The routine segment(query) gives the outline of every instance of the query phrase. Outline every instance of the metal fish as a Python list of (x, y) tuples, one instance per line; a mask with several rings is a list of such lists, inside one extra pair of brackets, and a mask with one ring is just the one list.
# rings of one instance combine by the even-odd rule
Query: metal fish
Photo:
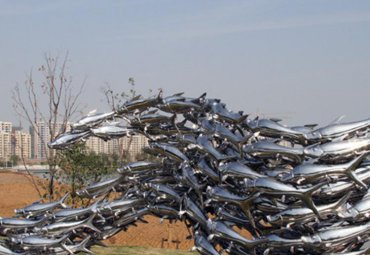
[(208, 220), (207, 227), (211, 234), (208, 238), (208, 239), (212, 239), (215, 237), (223, 239), (229, 241), (233, 242), (249, 249), (251, 249), (263, 243), (267, 242), (267, 240), (262, 238), (262, 239), (257, 238), (253, 240), (250, 240), (241, 235), (232, 229), (226, 226), (223, 222), (219, 221), (216, 221)]
[(50, 212), (58, 208), (65, 208), (67, 207), (64, 203), (66, 199), (69, 195), (69, 193), (67, 193), (59, 200), (54, 202), (44, 203), (36, 203), (25, 207), (21, 209), (15, 210), (16, 215), (24, 215), (30, 217), (37, 216), (47, 213), (45, 212)]
[(318, 158), (320, 160), (325, 161), (344, 160), (360, 153), (370, 150), (370, 138), (359, 138), (357, 139), (348, 140), (342, 141), (333, 142), (322, 144), (315, 144), (304, 148), (304, 155), (314, 158)]
[[(296, 208), (291, 208), (280, 212), (274, 215), (270, 216), (271, 215), (265, 216), (270, 224), (287, 225), (302, 223), (302, 222), (315, 219), (315, 214), (311, 209), (303, 207)], [(321, 218), (332, 214), (336, 214), (339, 209), (345, 205), (351, 195), (351, 191), (339, 200), (335, 202), (330, 204), (317, 206), (317, 210)]]
[(257, 118), (253, 120), (246, 119), (245, 124), (249, 130), (250, 130), (254, 133), (259, 132), (261, 136), (263, 136), (273, 138), (282, 138), (282, 137), (290, 140), (297, 141), (300, 143), (305, 143), (305, 133), (298, 131), (288, 127), (284, 126), (279, 123), (274, 119), (261, 119)]
[(312, 199), (312, 194), (320, 188), (326, 184), (324, 183), (320, 183), (310, 188), (302, 189), (298, 189), (290, 185), (279, 182), (274, 179), (267, 177), (261, 177), (263, 178), (258, 178), (254, 180), (246, 180), (246, 186), (248, 189), (255, 190), (262, 193), (266, 194), (282, 196), (283, 195), (293, 196), (298, 198), (302, 200), (306, 205), (308, 207), (320, 218), (320, 215)]
[(193, 249), (195, 251), (199, 252), (199, 254), (204, 255), (221, 255), (207, 239), (204, 235), (199, 233), (200, 232), (196, 232), (194, 238), (195, 245)]
[(74, 133), (70, 132), (62, 134), (54, 139), (54, 140), (48, 143), (48, 147), (52, 149), (61, 149), (65, 148), (82, 140), (87, 138), (92, 133), (89, 131), (86, 131), (82, 132)]
[(181, 163), (181, 162), (185, 161), (185, 162), (189, 161), (188, 157), (180, 151), (177, 147), (169, 145), (170, 144), (156, 143), (150, 143), (149, 146), (149, 148), (153, 150), (157, 153), (171, 158)]
[(365, 130), (370, 127), (370, 119), (366, 119), (360, 121), (344, 123), (334, 123), (324, 127), (316, 129), (310, 133), (306, 134), (307, 139), (314, 141), (331, 140), (340, 137), (346, 136), (350, 136), (353, 134), (362, 130)]
[(124, 103), (117, 111), (117, 115), (119, 115), (128, 114), (132, 112), (137, 111), (141, 112), (151, 107), (155, 106), (162, 101), (162, 93), (160, 92), (157, 97), (148, 98), (142, 99), (137, 99)]
[(369, 154), (364, 153), (347, 163), (343, 164), (324, 165), (320, 164), (311, 164), (313, 163), (299, 165), (292, 170), (290, 174), (286, 175), (281, 179), (284, 181), (288, 181), (294, 179), (312, 180), (316, 180), (321, 177), (326, 175), (330, 176), (332, 174), (343, 174), (352, 180), (357, 184), (367, 189), (367, 185), (362, 181), (358, 177), (355, 173), (354, 170), (360, 165), (364, 158)]
[(126, 136), (130, 136), (135, 134), (139, 132), (130, 127), (122, 127), (115, 125), (108, 125), (106, 126), (105, 126), (94, 128), (91, 129), (92, 134), (95, 136), (103, 139), (106, 140), (114, 138), (118, 138)]
[(95, 114), (94, 110), (93, 112), (91, 112), (85, 117), (81, 119), (77, 122), (72, 124), (71, 125), (72, 130), (80, 130), (84, 131), (88, 129), (96, 126), (102, 123), (107, 120), (111, 119), (115, 116), (115, 112), (114, 111), (106, 113), (101, 113)]
[(88, 228), (98, 233), (101, 231), (93, 225), (93, 221), (95, 217), (95, 213), (88, 218), (84, 220), (79, 221), (67, 222), (58, 222), (47, 225), (40, 228), (34, 228), (35, 232), (39, 232), (48, 235), (57, 235), (61, 234), (75, 230), (79, 228)]
[(226, 180), (227, 177), (240, 178), (246, 178), (253, 179), (263, 177), (267, 177), (262, 174), (260, 174), (256, 172), (244, 164), (240, 162), (236, 161), (231, 161), (233, 162), (221, 163), (219, 165), (219, 169), (221, 173), (222, 177), (222, 181)]
[(245, 147), (244, 152), (254, 157), (258, 157), (264, 159), (272, 159), (281, 157), (282, 158), (287, 159), (294, 162), (301, 163), (304, 158), (304, 153), (302, 148), (298, 148), (283, 146), (276, 143), (277, 141), (272, 142), (269, 140), (264, 140), (252, 144)]

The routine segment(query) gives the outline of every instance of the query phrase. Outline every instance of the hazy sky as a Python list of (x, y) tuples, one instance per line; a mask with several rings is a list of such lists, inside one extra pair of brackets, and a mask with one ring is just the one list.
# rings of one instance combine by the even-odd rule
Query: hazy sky
[(345, 115), (347, 121), (370, 117), (370, 1), (262, 1), (174, 0), (133, 1), (24, 1), (0, 0), (0, 83), (1, 87), (0, 120), (17, 122), (12, 107), (11, 90), (17, 82), (23, 83), (28, 72), (42, 64), (44, 52), (62, 56), (68, 50), (70, 55), (69, 71), (77, 85), (86, 77), (87, 83), (82, 102), (89, 105), (87, 110), (97, 108), (102, 111), (106, 110), (101, 89), (107, 83), (118, 92), (129, 89), (128, 77), (135, 77), (137, 89), (143, 93), (150, 89), (163, 88), (166, 94), (185, 91), (188, 96), (197, 96), (207, 90), (209, 97), (221, 98), (232, 110), (243, 110), (248, 113), (279, 117), (289, 124), (318, 123), (327, 123), (341, 115)]

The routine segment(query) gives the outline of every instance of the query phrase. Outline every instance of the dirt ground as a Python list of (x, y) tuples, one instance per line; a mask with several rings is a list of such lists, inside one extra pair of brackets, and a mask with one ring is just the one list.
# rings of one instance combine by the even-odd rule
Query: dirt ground
[[(188, 250), (193, 246), (193, 240), (187, 240), (186, 237), (189, 236), (189, 232), (182, 222), (175, 222), (171, 224), (166, 220), (161, 223), (157, 217), (151, 216), (146, 216), (144, 219), (149, 222), (148, 224), (142, 223), (137, 223), (137, 227), (133, 226), (126, 231), (125, 230), (105, 241), (108, 245), (121, 246), (136, 246), (173, 249)], [(29, 179), (28, 176), (20, 173), (8, 172), (0, 172), (0, 217), (10, 217), (14, 215), (14, 209), (21, 208), (34, 202), (39, 200), (39, 196)], [(246, 232), (242, 234), (248, 238), (252, 237)]]
[[(123, 231), (106, 241), (108, 245), (131, 246), (139, 246), (161, 248), (167, 248), (174, 249), (178, 246), (179, 249), (186, 250), (191, 248), (193, 244), (192, 240), (186, 240), (186, 238), (189, 234), (183, 223), (179, 222), (171, 224), (167, 221), (164, 221), (161, 225), (158, 218), (152, 216), (148, 216), (145, 218), (150, 224), (138, 223), (136, 227), (132, 226), (125, 232)], [(25, 175), (19, 173), (7, 172), (0, 172), (0, 217), (10, 217), (14, 215), (14, 209), (21, 208), (38, 200), (39, 196), (29, 180)]]

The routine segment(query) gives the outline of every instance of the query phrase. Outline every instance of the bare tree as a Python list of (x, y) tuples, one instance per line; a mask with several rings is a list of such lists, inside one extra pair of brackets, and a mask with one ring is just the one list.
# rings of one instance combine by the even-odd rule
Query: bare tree
[(48, 141), (41, 141), (41, 147), (49, 167), (49, 174), (50, 176), (47, 189), (47, 196), (52, 200), (54, 196), (54, 184), (57, 172), (58, 158), (55, 150), (48, 150), (47, 143), (53, 140), (59, 135), (67, 130), (68, 122), (77, 112), (80, 108), (79, 99), (83, 91), (85, 80), (80, 85), (76, 86), (72, 83), (72, 79), (67, 73), (67, 66), (69, 59), (67, 52), (62, 59), (45, 54), (44, 59), (44, 64), (38, 69), (39, 79), (34, 79), (32, 70), (29, 74), (24, 84), (22, 85), (17, 84), (13, 91), (13, 106), (18, 115), (28, 123), (34, 131), (35, 139), (46, 136), (42, 132), (40, 123), (46, 124), (48, 128)]

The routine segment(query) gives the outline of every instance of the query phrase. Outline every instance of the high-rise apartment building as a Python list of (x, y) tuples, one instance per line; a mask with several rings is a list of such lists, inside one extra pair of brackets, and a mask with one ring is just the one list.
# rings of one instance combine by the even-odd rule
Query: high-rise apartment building
[[(32, 153), (32, 158), (42, 160), (46, 159), (50, 151), (47, 145), (47, 143), (51, 141), (50, 129), (48, 123), (40, 121), (35, 126), (30, 128), (31, 140), (32, 144), (31, 155)], [(63, 132), (64, 126), (62, 123), (57, 123), (56, 129), (56, 133), (58, 134), (62, 132)]]
[(12, 123), (10, 122), (0, 122), (0, 131), (8, 133), (12, 132)]
[(8, 132), (0, 131), (0, 160), (3, 161), (9, 161), (11, 156), (12, 149), (12, 145), (11, 140), (12, 142), (12, 136), (11, 132)]
[(101, 153), (112, 154), (116, 154), (120, 155), (123, 153), (128, 153), (131, 157), (135, 157), (137, 154), (141, 153), (143, 147), (145, 147), (148, 143), (147, 138), (142, 135), (134, 135), (130, 137), (126, 137), (118, 139), (114, 139), (107, 141), (101, 139), (96, 137), (91, 137), (87, 139), (86, 144), (87, 148), (92, 151), (98, 154)]
[(12, 131), (12, 155), (16, 155), (19, 159), (22, 159), (27, 160), (31, 158), (31, 135), (28, 133), (17, 130)]

